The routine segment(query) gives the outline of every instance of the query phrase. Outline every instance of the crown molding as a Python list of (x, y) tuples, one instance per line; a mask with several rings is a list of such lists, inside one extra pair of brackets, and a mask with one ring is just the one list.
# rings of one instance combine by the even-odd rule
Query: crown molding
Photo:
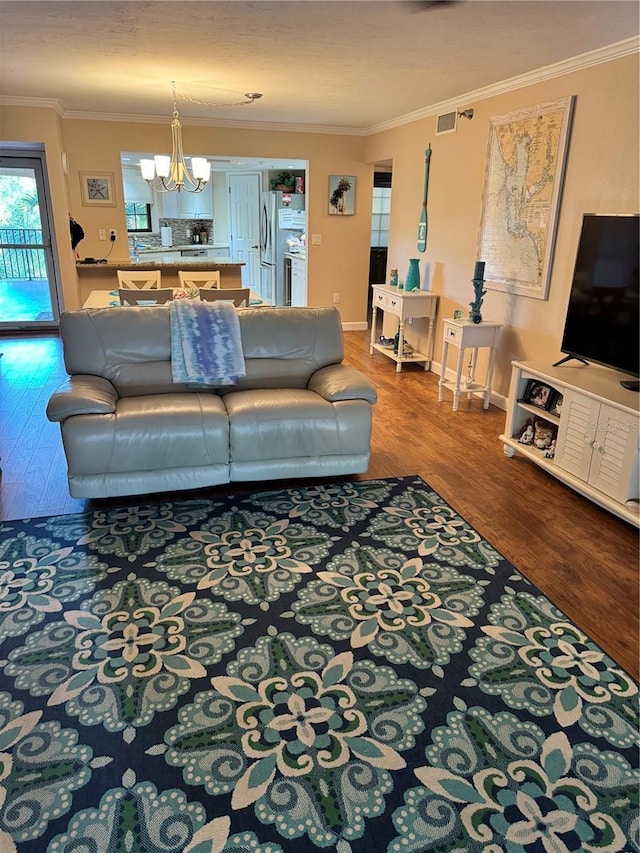
[[(367, 132), (367, 128), (354, 128), (335, 126), (302, 124), (282, 122), (260, 122), (218, 119), (210, 119), (199, 117), (190, 117), (180, 114), (180, 120), (183, 126), (196, 126), (253, 130), (340, 135), (357, 135), (364, 136)], [(159, 115), (101, 113), (84, 111), (64, 111), (63, 119), (140, 123), (167, 124), (171, 119), (167, 114)]]
[(374, 125), (367, 129), (366, 135), (370, 135), (432, 116), (457, 110), (461, 104), (467, 105), (574, 72), (618, 59), (640, 52), (640, 36), (628, 39), (585, 53), (467, 93), (408, 114)]
[(60, 101), (56, 99), (4, 95), (0, 95), (0, 105), (5, 106), (30, 107), (45, 109), (53, 109), (60, 117), (64, 117), (64, 108)]
[[(526, 73), (455, 97), (398, 117), (365, 128), (303, 124), (284, 122), (261, 122), (181, 117), (183, 125), (266, 131), (354, 136), (368, 136), (439, 114), (457, 110), (460, 104), (467, 105), (590, 67), (625, 57), (640, 52), (640, 36), (636, 36)], [(65, 110), (59, 100), (53, 99), (0, 95), (0, 105), (53, 109), (62, 119), (143, 123), (163, 123), (168, 121), (167, 115), (158, 116)]]

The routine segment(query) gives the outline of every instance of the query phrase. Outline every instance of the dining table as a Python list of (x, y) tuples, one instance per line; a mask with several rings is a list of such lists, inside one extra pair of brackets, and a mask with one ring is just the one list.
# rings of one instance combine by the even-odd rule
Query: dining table
[[(82, 306), (84, 308), (126, 307), (121, 305), (117, 289), (109, 291), (102, 289), (92, 290)], [(249, 307), (264, 307), (272, 305), (269, 301), (264, 299), (258, 294), (250, 290)], [(149, 304), (155, 304), (152, 299), (153, 290), (149, 290)], [(180, 291), (180, 288), (175, 288), (174, 292)], [(170, 303), (162, 303), (167, 305)]]

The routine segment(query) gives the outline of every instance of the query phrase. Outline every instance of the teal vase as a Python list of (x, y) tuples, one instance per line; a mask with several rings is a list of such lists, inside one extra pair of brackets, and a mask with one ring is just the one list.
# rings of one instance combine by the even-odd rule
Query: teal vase
[(409, 260), (409, 268), (405, 280), (405, 291), (412, 291), (420, 288), (420, 281), (419, 258), (414, 258)]

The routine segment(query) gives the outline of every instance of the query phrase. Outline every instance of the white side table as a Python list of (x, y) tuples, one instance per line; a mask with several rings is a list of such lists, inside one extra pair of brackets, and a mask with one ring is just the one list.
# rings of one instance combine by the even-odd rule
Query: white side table
[[(497, 352), (497, 344), (502, 324), (487, 322), (476, 324), (469, 320), (444, 319), (442, 370), (438, 390), (438, 400), (442, 401), (445, 387), (453, 390), (453, 411), (458, 411), (460, 392), (466, 392), (469, 396), (480, 391), (484, 396), (484, 410), (489, 408), (492, 378)], [(490, 354), (485, 384), (476, 382), (475, 374), (477, 359), (477, 352), (479, 347), (490, 347)], [(456, 377), (454, 382), (446, 379), (448, 350), (450, 343), (458, 348), (458, 355), (456, 369)], [(465, 349), (472, 349), (467, 377), (462, 377)]]
[[(433, 353), (434, 327), (438, 298), (436, 294), (418, 289), (409, 292), (386, 285), (372, 285), (373, 290), (370, 347), (370, 354), (377, 350), (396, 362), (396, 371), (400, 373), (403, 363), (424, 363), (424, 371), (430, 368)], [(398, 317), (399, 329), (399, 345), (397, 354), (376, 343), (376, 318), (378, 309)], [(414, 351), (410, 357), (404, 355), (404, 343), (405, 323), (414, 318), (426, 319), (427, 325), (427, 340), (426, 353)]]

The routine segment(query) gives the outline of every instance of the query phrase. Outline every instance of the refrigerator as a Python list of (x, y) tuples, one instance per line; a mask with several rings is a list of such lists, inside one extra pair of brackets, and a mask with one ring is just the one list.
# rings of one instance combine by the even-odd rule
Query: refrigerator
[(290, 305), (291, 295), (288, 291), (285, 273), (285, 253), (288, 249), (287, 240), (291, 237), (299, 237), (306, 229), (305, 194), (283, 193), (276, 190), (261, 193), (260, 233), (261, 295), (274, 305), (281, 306)]

